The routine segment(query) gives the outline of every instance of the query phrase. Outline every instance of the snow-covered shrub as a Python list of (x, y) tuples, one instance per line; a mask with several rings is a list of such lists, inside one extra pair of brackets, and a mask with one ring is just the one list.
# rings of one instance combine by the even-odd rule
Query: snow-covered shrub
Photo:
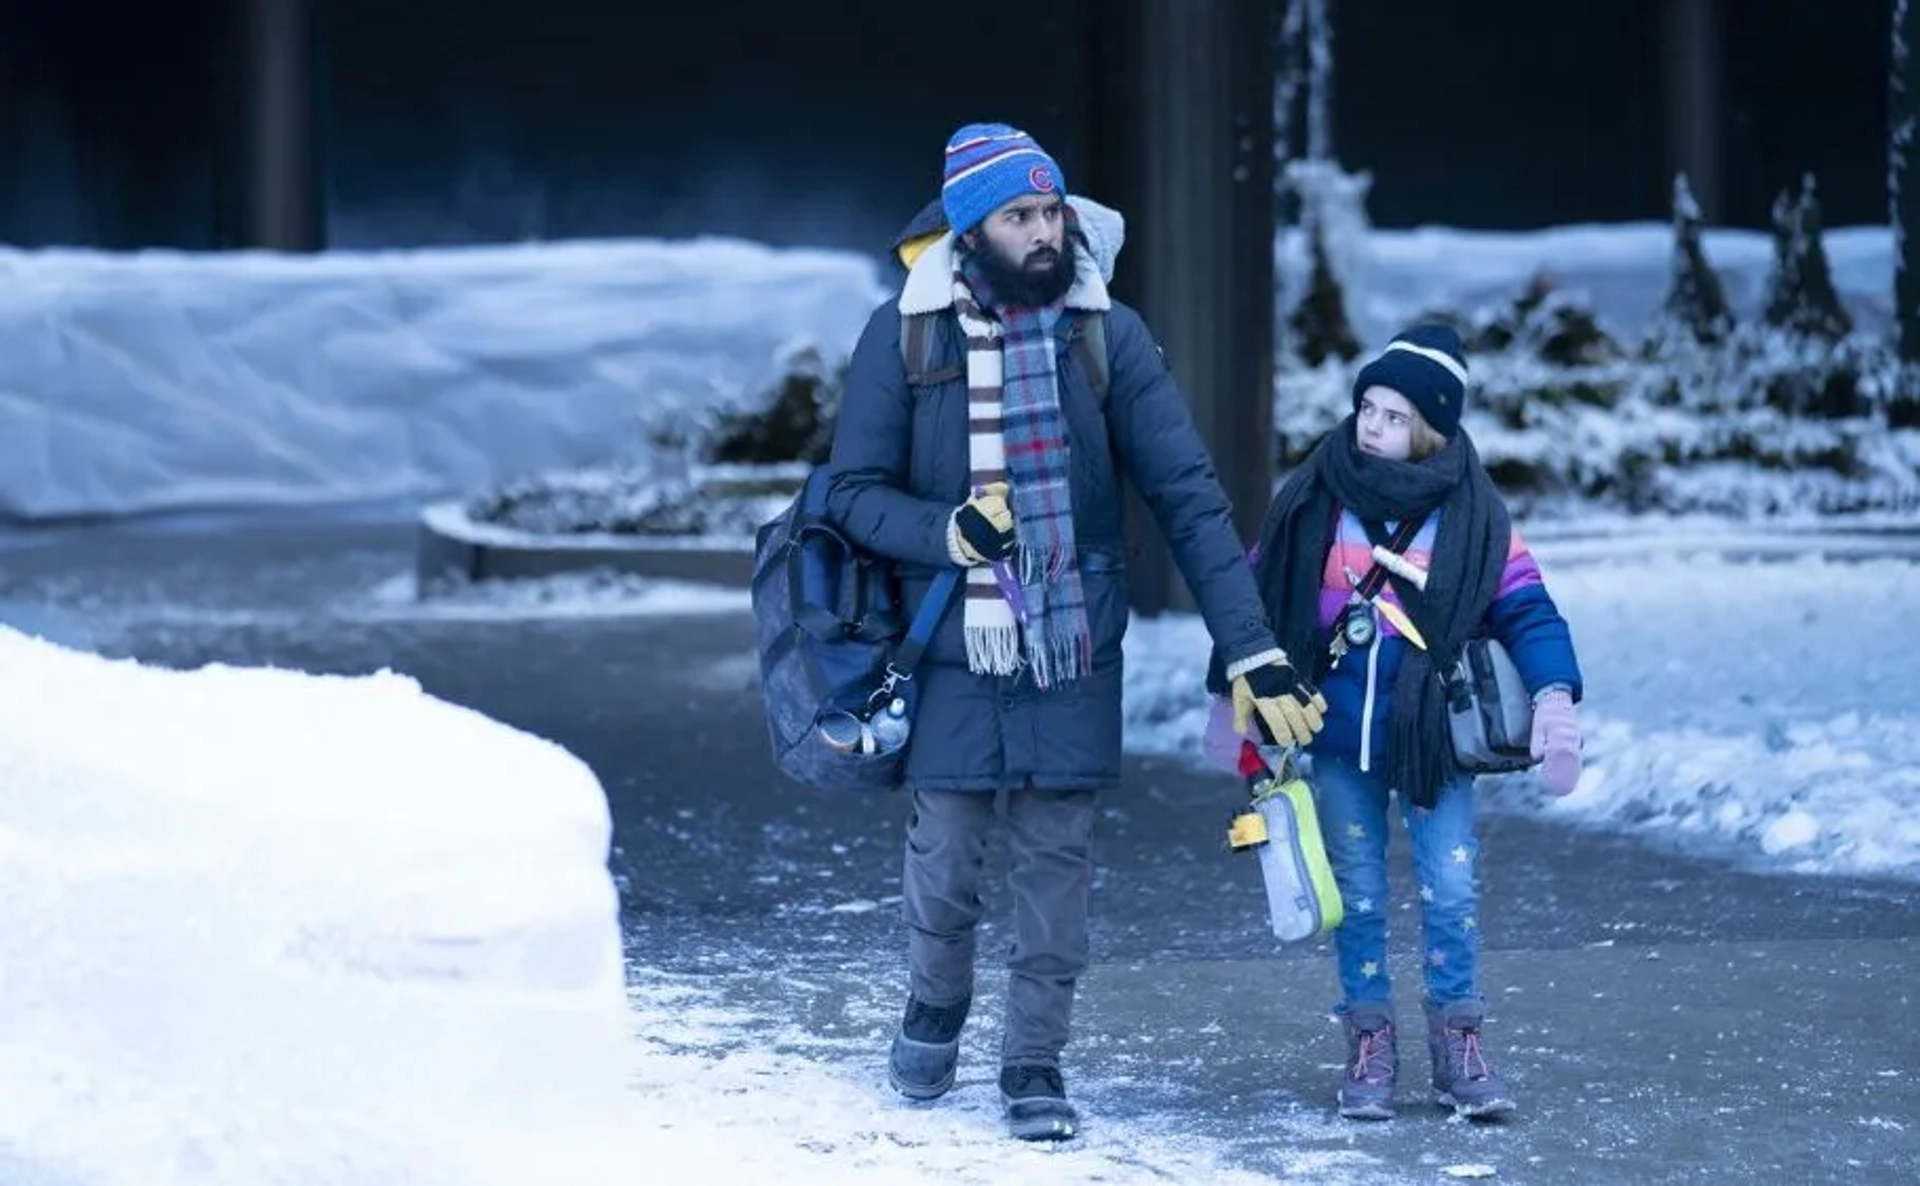
[(708, 461), (725, 464), (774, 464), (797, 461), (817, 464), (825, 461), (830, 451), (832, 427), (846, 373), (846, 363), (831, 368), (817, 350), (809, 348), (787, 358), (781, 380), (749, 410), (735, 410), (721, 414), (702, 450)]
[(639, 465), (569, 471), (513, 482), (494, 495), (472, 501), (466, 509), (470, 518), (479, 523), (540, 535), (603, 534), (639, 536), (705, 536), (746, 539), (791, 498), (805, 472), (804, 463), (781, 466), (696, 466), (681, 472)]
[[(1596, 344), (1592, 363), (1559, 366), (1542, 357), (1540, 337), (1520, 331), (1551, 303), (1577, 309), (1572, 297), (1528, 295), (1516, 304), (1513, 334), (1488, 333), (1489, 319), (1465, 319), (1480, 330), (1475, 341), (1506, 340), (1501, 349), (1469, 349), (1474, 388), (1464, 421), (1496, 482), (1523, 513), (1541, 517), (1598, 506), (1630, 512), (1701, 512), (1744, 516), (1920, 511), (1920, 379), (1901, 370), (1890, 346), (1874, 337), (1853, 334), (1834, 343), (1762, 326), (1741, 327), (1715, 348), (1691, 341), (1664, 358), (1624, 357)], [(1281, 373), (1276, 382), (1275, 422), (1282, 473), (1299, 462), (1325, 432), (1349, 413), (1355, 365), (1329, 364)]]

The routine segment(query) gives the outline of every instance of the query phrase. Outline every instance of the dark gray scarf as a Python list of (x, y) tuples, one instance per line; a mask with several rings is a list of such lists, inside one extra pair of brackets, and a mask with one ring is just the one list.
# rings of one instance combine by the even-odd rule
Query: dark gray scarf
[(1358, 448), (1351, 415), (1325, 437), (1277, 492), (1262, 530), (1255, 568), (1269, 622), (1282, 646), (1303, 672), (1325, 674), (1330, 637), (1318, 624), (1319, 593), (1340, 507), (1376, 524), (1437, 511), (1441, 514), (1425, 594), (1396, 577), (1391, 578), (1400, 600), (1429, 644), (1430, 653), (1409, 644), (1396, 681), (1390, 733), (1389, 784), (1430, 808), (1455, 769), (1440, 678), (1484, 619), (1503, 575), (1512, 522), (1467, 433), (1458, 431), (1441, 452), (1418, 462), (1389, 461), (1363, 453)]

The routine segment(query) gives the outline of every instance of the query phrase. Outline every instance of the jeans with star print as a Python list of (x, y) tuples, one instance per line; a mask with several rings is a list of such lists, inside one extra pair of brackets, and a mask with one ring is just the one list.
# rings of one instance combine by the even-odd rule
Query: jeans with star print
[[(1389, 1000), (1392, 988), (1387, 958), (1389, 794), (1379, 762), (1370, 773), (1338, 758), (1315, 756), (1311, 778), (1321, 830), (1344, 907), (1344, 921), (1333, 933), (1340, 983), (1345, 999), (1339, 1011), (1361, 1002)], [(1421, 910), (1426, 998), (1439, 1006), (1479, 997), (1476, 983), (1477, 937), (1475, 866), (1480, 849), (1474, 833), (1474, 780), (1463, 776), (1445, 786), (1432, 809), (1417, 808), (1400, 796), (1401, 813), (1410, 839)]]

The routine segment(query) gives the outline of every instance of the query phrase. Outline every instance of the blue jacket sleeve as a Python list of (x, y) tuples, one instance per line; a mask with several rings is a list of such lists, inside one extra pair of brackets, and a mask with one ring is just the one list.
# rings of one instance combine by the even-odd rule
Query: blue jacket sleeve
[(1143, 321), (1133, 310), (1116, 303), (1108, 316), (1110, 366), (1109, 419), (1120, 456), (1160, 527), (1225, 665), (1276, 647), (1251, 570), (1236, 534), (1227, 497), (1218, 480), (1210, 456), (1192, 420), (1186, 399)]
[(1583, 682), (1569, 627), (1550, 595), (1537, 564), (1517, 536), (1497, 595), (1488, 612), (1488, 632), (1506, 648), (1531, 695), (1552, 684), (1567, 684), (1576, 703), (1583, 699)]
[(932, 567), (952, 567), (946, 545), (946, 528), (954, 507), (944, 502), (918, 498), (907, 492), (914, 420), (912, 398), (900, 352), (900, 319), (895, 303), (888, 302), (876, 309), (853, 352), (838, 411), (830, 457), (827, 502), (827, 513), (856, 541), (879, 555)]

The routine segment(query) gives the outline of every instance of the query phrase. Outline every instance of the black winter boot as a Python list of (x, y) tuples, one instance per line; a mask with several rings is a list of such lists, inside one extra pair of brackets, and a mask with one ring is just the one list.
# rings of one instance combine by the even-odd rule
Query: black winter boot
[(893, 1040), (889, 1063), (889, 1078), (895, 1089), (903, 1095), (916, 1100), (936, 1099), (952, 1088), (956, 1078), (960, 1036), (970, 1008), (971, 998), (949, 1006), (930, 1006), (910, 996), (900, 1029)]
[(1078, 1112), (1066, 1101), (1063, 1077), (1055, 1066), (1003, 1066), (1000, 1077), (1000, 1084), (1010, 1135), (1022, 1140), (1035, 1141), (1072, 1139), (1077, 1133)]

